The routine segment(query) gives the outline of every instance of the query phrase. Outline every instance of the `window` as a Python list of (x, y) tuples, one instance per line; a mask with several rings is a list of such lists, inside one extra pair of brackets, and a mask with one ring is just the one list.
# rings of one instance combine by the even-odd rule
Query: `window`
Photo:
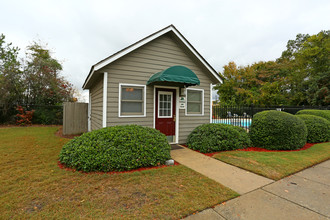
[(204, 90), (200, 89), (187, 89), (187, 99), (186, 114), (189, 115), (203, 115), (204, 113), (204, 109), (203, 111), (204, 105), (203, 103), (204, 99)]
[(170, 92), (159, 91), (158, 94), (158, 118), (172, 118), (172, 98), (173, 94), (174, 93)]
[(126, 84), (120, 84), (119, 87), (119, 116), (122, 117), (138, 117), (145, 116), (145, 95), (146, 89), (144, 85)]

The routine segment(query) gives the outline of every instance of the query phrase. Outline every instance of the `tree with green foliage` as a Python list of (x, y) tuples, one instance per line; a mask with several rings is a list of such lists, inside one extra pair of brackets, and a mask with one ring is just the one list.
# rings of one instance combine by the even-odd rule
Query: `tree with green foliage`
[(330, 105), (330, 30), (326, 31), (322, 31), (315, 35), (309, 36), (307, 33), (306, 35), (298, 34), (295, 40), (288, 40), (287, 49), (283, 52), (281, 58), (277, 61), (280, 62), (290, 60), (293, 70), (290, 75), (290, 90), (292, 97), (293, 104), (326, 105)]
[(287, 49), (283, 52), (281, 57), (275, 61), (262, 62), (258, 62), (251, 65), (238, 67), (233, 61), (228, 64), (224, 66), (224, 71), (220, 74), (223, 79), (223, 83), (216, 86), (219, 95), (220, 103), (224, 104), (251, 105), (249, 104), (266, 105), (330, 105), (330, 39), (329, 37), (330, 31), (322, 31), (316, 35), (308, 35), (298, 34), (295, 40), (289, 40), (287, 44)]
[(31, 104), (51, 105), (55, 105), (61, 103), (65, 101), (73, 101), (73, 91), (72, 84), (63, 78), (65, 77), (60, 76), (60, 72), (62, 71), (62, 66), (59, 61), (51, 56), (51, 51), (44, 46), (42, 46), (36, 42), (33, 42), (33, 44), (27, 47), (27, 52), (28, 50), (24, 71), (26, 86), (25, 98), (25, 102)]
[(22, 81), (22, 73), (20, 69), (20, 63), (18, 60), (18, 54), (19, 48), (12, 46), (12, 43), (6, 43), (5, 39), (5, 35), (1, 34), (0, 37), (0, 97), (1, 97), (0, 101), (0, 105), (2, 105), (2, 114), (5, 115), (11, 105), (19, 103), (21, 100), (24, 89)]
[(253, 104), (262, 105), (273, 105), (286, 104), (287, 100), (287, 78), (288, 66), (284, 63), (279, 63), (271, 61), (267, 62), (259, 62), (243, 67), (239, 67), (233, 62), (228, 63), (230, 64), (224, 66), (224, 71), (222, 75), (223, 79), (223, 84), (219, 84), (215, 87), (218, 91), (220, 101), (222, 104), (233, 105), (249, 105)]

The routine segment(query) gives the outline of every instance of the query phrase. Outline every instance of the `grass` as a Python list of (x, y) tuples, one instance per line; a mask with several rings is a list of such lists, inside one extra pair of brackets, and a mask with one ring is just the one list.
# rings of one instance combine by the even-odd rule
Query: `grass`
[(223, 186), (181, 165), (132, 173), (125, 173), (112, 175), (106, 174), (87, 174), (62, 170), (57, 165), (58, 156), (62, 146), (69, 140), (53, 135), (59, 127), (31, 127), (19, 128), (0, 128), (0, 219), (55, 218), (97, 218), (150, 219), (177, 219), (222, 202), (237, 196), (238, 194)]
[(269, 178), (274, 180), (278, 180), (284, 177), (326, 160), (330, 158), (330, 142), (325, 143), (317, 144), (306, 150), (289, 152), (265, 152), (243, 151), (232, 151), (222, 152), (214, 155), (213, 157), (220, 160), (225, 162), (261, 175)]

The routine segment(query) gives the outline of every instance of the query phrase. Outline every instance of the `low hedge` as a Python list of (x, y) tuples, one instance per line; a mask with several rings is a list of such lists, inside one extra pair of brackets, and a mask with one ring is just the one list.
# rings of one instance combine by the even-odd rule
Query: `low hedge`
[(170, 150), (171, 148), (167, 141), (166, 136), (155, 129), (134, 125), (126, 125), (124, 126), (119, 126), (109, 127), (93, 131), (85, 134), (72, 140), (63, 146), (59, 156), (59, 161), (69, 167), (86, 172), (95, 171), (121, 171), (134, 169), (142, 167), (155, 166), (166, 163), (164, 162), (170, 158)]
[(300, 114), (309, 115), (313, 115), (321, 117), (327, 119), (329, 122), (330, 120), (330, 110), (318, 110), (308, 109), (304, 109), (306, 110), (301, 110), (296, 113), (296, 115), (302, 115)]
[(258, 147), (273, 150), (291, 150), (298, 149), (304, 146), (307, 140), (307, 129), (305, 124), (303, 120), (295, 116), (285, 112), (272, 110), (260, 112), (254, 115), (251, 125), (249, 134), (254, 147)]
[(298, 117), (304, 121), (307, 127), (308, 134), (307, 137), (307, 142), (310, 143), (317, 143), (330, 141), (330, 121), (329, 121), (324, 118), (318, 116), (312, 115), (308, 115), (300, 114), (296, 116)]
[(187, 146), (192, 149), (197, 150), (203, 153), (217, 152), (219, 151), (232, 150), (239, 149), (251, 146), (251, 142), (248, 135), (244, 129), (236, 126), (223, 124), (204, 124), (195, 128), (188, 137), (187, 142)]

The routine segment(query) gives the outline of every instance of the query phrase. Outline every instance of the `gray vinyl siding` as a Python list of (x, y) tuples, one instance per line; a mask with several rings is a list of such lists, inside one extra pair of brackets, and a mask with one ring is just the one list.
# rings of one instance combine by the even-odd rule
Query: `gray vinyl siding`
[(193, 87), (193, 88), (204, 89), (204, 115), (202, 116), (193, 116), (185, 115), (185, 110), (183, 109), (179, 110), (179, 143), (186, 143), (187, 138), (193, 129), (202, 124), (209, 123), (210, 123), (210, 85), (211, 81), (204, 83), (201, 82), (200, 86)]
[(91, 130), (94, 130), (102, 128), (102, 124), (103, 104), (103, 79), (101, 76), (100, 78), (94, 86), (90, 88), (91, 100)]
[(149, 127), (154, 127), (154, 86), (146, 86), (146, 117), (118, 117), (119, 90), (119, 83), (136, 84), (145, 85), (148, 80), (153, 74), (175, 65), (182, 65), (187, 67), (194, 71), (200, 80), (201, 85), (194, 87), (204, 89), (204, 116), (186, 116), (184, 110), (179, 110), (179, 143), (185, 143), (187, 137), (192, 130), (197, 126), (204, 123), (209, 123), (210, 115), (209, 116), (210, 106), (210, 84), (212, 80), (209, 73), (200, 64), (195, 62), (191, 55), (181, 46), (177, 42), (172, 36), (167, 34), (160, 37), (124, 56), (103, 68), (98, 72), (108, 72), (107, 111), (107, 126), (130, 124), (136, 124)]

